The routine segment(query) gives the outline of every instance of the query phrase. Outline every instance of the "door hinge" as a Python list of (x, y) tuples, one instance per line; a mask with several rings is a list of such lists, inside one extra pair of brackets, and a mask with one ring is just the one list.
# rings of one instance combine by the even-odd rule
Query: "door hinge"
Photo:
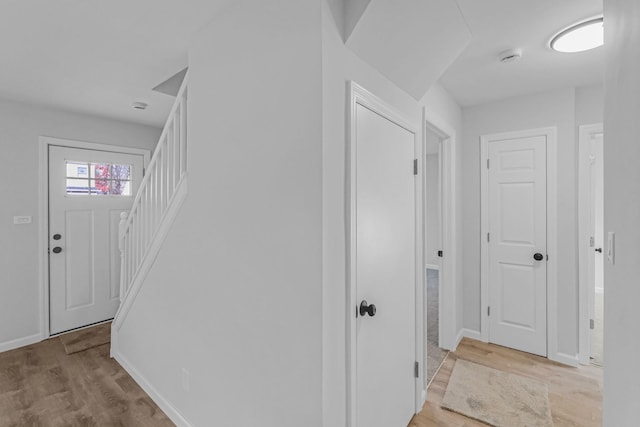
[(413, 171), (414, 175), (418, 175), (418, 159), (414, 159), (413, 164)]
[(487, 242), (490, 242), (490, 233), (487, 233)]
[(142, 176), (144, 177), (146, 173), (146, 169), (144, 168), (143, 167), (143, 172)]
[(594, 247), (595, 245), (595, 240), (593, 236), (591, 236), (590, 239), (590, 247)]
[(416, 361), (414, 367), (414, 372), (415, 378), (419, 378), (419, 363), (420, 362)]
[(487, 158), (486, 163), (486, 168), (489, 169), (490, 169), (490, 162), (489, 158)]
[(490, 306), (488, 306), (487, 309), (487, 316), (490, 316)]
[(590, 319), (590, 329), (593, 330), (595, 329), (595, 324), (594, 319)]
[(437, 252), (437, 256), (442, 258), (443, 256), (443, 250), (438, 250)]

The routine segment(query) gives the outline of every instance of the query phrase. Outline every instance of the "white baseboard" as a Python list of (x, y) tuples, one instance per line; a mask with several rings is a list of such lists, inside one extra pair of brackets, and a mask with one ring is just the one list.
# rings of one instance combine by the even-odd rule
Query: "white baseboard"
[(167, 416), (179, 427), (193, 427), (179, 412), (176, 408), (159, 393), (133, 365), (123, 356), (117, 352), (114, 351), (112, 346), (112, 356), (129, 374), (136, 382), (150, 397)]
[(475, 340), (485, 342), (482, 338), (481, 332), (473, 330), (465, 328), (464, 327), (462, 331), (464, 337)]
[(562, 364), (574, 367), (579, 367), (579, 359), (578, 355), (570, 355), (563, 353), (558, 352), (555, 354), (549, 354), (548, 359)]
[(111, 328), (110, 355), (111, 358), (115, 358), (115, 355), (118, 354), (118, 332), (115, 328)]
[(426, 269), (437, 270), (439, 270), (439, 265), (433, 264), (426, 264)]
[(0, 343), (0, 352), (3, 352), (15, 349), (29, 345), (37, 343), (43, 340), (43, 337), (41, 333), (21, 338), (16, 339), (2, 343)]

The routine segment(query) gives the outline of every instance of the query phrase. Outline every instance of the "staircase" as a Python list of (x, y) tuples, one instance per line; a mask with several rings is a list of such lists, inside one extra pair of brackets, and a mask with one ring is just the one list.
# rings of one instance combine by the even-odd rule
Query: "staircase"
[(112, 333), (117, 333), (128, 313), (158, 253), (176, 215), (186, 196), (187, 190), (187, 102), (188, 73), (178, 93), (151, 160), (148, 165), (130, 211), (121, 213), (119, 228), (119, 247), (121, 254), (120, 295), (120, 306), (113, 321)]

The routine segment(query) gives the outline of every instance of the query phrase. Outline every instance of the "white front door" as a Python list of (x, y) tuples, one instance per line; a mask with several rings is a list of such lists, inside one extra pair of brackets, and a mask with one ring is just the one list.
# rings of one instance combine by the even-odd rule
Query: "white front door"
[(143, 166), (143, 156), (137, 155), (55, 146), (49, 146), (49, 254), (50, 276), (50, 333), (54, 334), (113, 318), (119, 304), (120, 255), (118, 249), (118, 228), (120, 212), (129, 210), (142, 178)]
[[(355, 112), (356, 158), (355, 192), (356, 232), (355, 258), (357, 304), (364, 310), (356, 318), (356, 418), (358, 427), (395, 427), (406, 426), (414, 415), (416, 379), (414, 375), (415, 351), (416, 210), (416, 179), (413, 169), (415, 135), (400, 125), (357, 103)], [(365, 301), (370, 308), (366, 311)]]
[(546, 171), (546, 136), (516, 138), (489, 142), (488, 198), (489, 254), (489, 340), (493, 343), (543, 356), (547, 356), (547, 291), (546, 236), (547, 232)]

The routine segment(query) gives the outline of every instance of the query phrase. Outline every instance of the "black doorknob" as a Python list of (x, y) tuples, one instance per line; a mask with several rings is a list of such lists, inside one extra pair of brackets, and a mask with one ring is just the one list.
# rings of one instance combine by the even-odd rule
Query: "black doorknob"
[(52, 251), (57, 254), (58, 252), (59, 254), (62, 250), (62, 248), (60, 247), (54, 247)]
[(602, 248), (596, 248), (595, 251), (601, 253), (602, 253)]
[(61, 239), (61, 235), (59, 234), (54, 234), (53, 236), (53, 240), (59, 240)]
[(375, 316), (376, 312), (376, 306), (373, 304), (368, 304), (366, 300), (363, 300), (360, 305), (359, 311), (361, 316), (363, 316), (368, 313), (371, 317)]
[(533, 256), (534, 260), (539, 261), (543, 260), (544, 257), (543, 256), (541, 253), (535, 253)]

